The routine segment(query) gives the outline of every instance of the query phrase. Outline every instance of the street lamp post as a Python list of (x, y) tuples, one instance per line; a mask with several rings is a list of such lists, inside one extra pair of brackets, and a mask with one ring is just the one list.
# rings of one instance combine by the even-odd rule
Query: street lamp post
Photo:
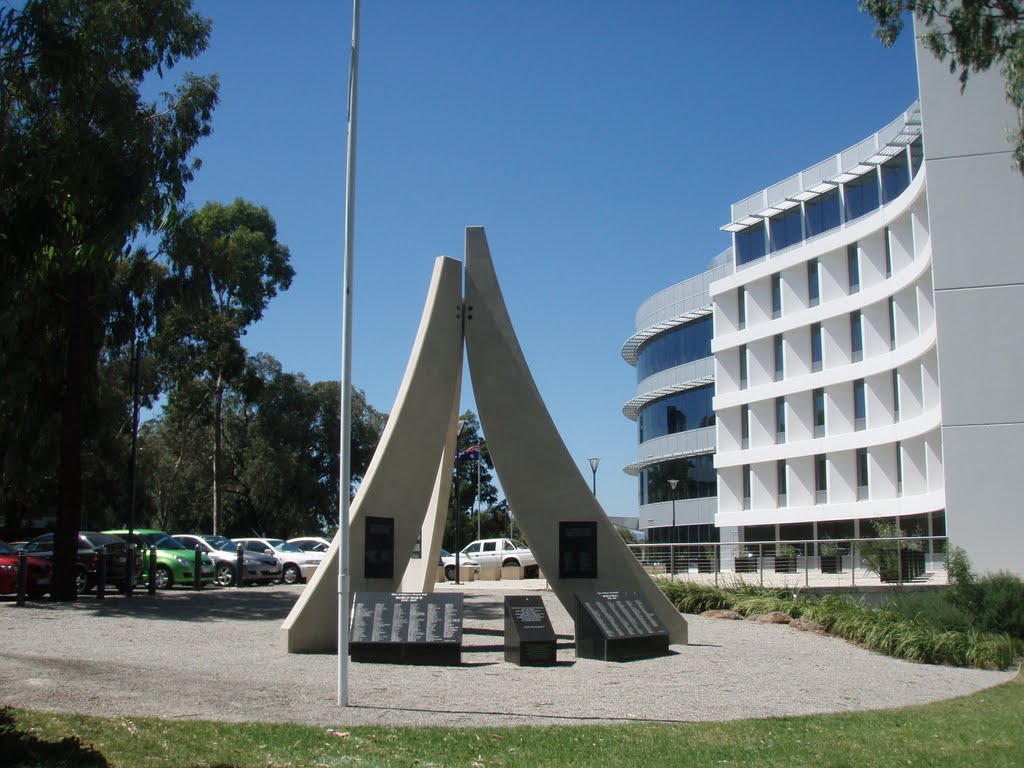
[(461, 523), (459, 474), (460, 460), (459, 442), (466, 420), (460, 419), (458, 422), (458, 431), (456, 443), (455, 472), (453, 481), (454, 485), (454, 513), (455, 535), (455, 584), (460, 586), (460, 573)]
[(596, 499), (596, 475), (599, 463), (601, 462), (601, 458), (597, 457), (589, 458), (589, 460), (592, 471), (592, 486), (593, 494)]
[(676, 571), (675, 549), (676, 527), (676, 491), (678, 483), (678, 479), (668, 479), (668, 483), (672, 492), (672, 522), (670, 546), (671, 573), (674, 575)]

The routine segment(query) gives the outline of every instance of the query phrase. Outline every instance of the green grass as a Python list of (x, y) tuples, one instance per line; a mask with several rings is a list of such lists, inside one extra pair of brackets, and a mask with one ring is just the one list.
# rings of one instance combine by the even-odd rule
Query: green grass
[(874, 712), (715, 723), (489, 729), (399, 728), (352, 728), (344, 738), (328, 735), (324, 728), (281, 724), (230, 724), (133, 718), (107, 718), (0, 709), (0, 758), (7, 767), (50, 766), (151, 768), (201, 766), (224, 768), (282, 768), (286, 766), (456, 766), (508, 768), (541, 768), (545, 766), (712, 766), (868, 768), (898, 766), (944, 766), (997, 768), (1024, 765), (1024, 682), (1019, 675), (1013, 682), (966, 697), (919, 707)]
[(882, 608), (872, 608), (857, 600), (835, 595), (817, 596), (780, 589), (770, 589), (740, 584), (724, 587), (661, 579), (658, 585), (679, 610), (686, 613), (699, 613), (711, 609), (732, 609), (745, 616), (776, 611), (817, 621), (830, 633), (875, 651), (897, 658), (918, 662), (990, 669), (1004, 669), (1013, 665), (1024, 647), (1020, 641), (1004, 633), (983, 632), (969, 626), (955, 625), (951, 628), (932, 623), (939, 612), (934, 607), (928, 612), (912, 613), (908, 603)]

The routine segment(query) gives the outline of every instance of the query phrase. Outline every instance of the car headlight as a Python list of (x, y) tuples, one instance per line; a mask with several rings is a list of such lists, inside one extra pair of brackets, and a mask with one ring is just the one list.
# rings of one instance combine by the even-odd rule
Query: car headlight
[(4, 564), (6, 565), (0, 565), (0, 571), (7, 572), (16, 572), (19, 568), (15, 565)]
[(191, 562), (189, 560), (183, 557), (179, 556), (175, 556), (175, 558), (180, 565), (184, 566), (188, 566)]

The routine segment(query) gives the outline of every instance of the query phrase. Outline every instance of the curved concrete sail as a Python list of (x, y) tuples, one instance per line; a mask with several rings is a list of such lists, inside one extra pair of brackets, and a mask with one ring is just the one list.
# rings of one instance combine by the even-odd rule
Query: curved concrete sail
[[(529, 545), (562, 604), (573, 616), (575, 592), (634, 591), (641, 593), (670, 632), (671, 643), (687, 643), (686, 621), (650, 578), (616, 532), (568, 452), (542, 400), (517, 339), (496, 276), (483, 227), (466, 228), (465, 337), (471, 378), (479, 416), (502, 488)], [(595, 521), (597, 532), (597, 578), (559, 579), (559, 522)]]
[[(463, 345), (461, 310), (462, 263), (447, 257), (437, 257), (427, 299), (406, 372), (376, 452), (351, 507), (350, 534), (350, 591), (397, 592), (428, 510), (435, 516), (448, 505), (439, 476), (451, 464), (454, 445), (452, 413), (459, 403)], [(337, 585), (339, 540), (336, 536), (324, 559), (281, 628), (287, 652), (328, 652), (337, 650)], [(365, 533), (367, 517), (394, 519), (393, 577), (389, 578), (367, 578), (365, 574)], [(437, 563), (439, 539), (430, 543), (432, 562)]]

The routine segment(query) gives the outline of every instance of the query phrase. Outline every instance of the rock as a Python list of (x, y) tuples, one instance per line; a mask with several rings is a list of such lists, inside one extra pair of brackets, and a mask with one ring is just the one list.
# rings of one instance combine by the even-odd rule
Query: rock
[(825, 634), (826, 632), (823, 626), (819, 623), (812, 620), (799, 618), (790, 622), (789, 626), (800, 631), (808, 631), (821, 634)]
[(706, 611), (701, 614), (702, 617), (717, 619), (742, 620), (742, 615), (733, 610), (725, 609), (715, 609)]
[(775, 611), (763, 614), (757, 614), (750, 617), (749, 620), (764, 624), (788, 624), (793, 621), (792, 617), (782, 612)]

